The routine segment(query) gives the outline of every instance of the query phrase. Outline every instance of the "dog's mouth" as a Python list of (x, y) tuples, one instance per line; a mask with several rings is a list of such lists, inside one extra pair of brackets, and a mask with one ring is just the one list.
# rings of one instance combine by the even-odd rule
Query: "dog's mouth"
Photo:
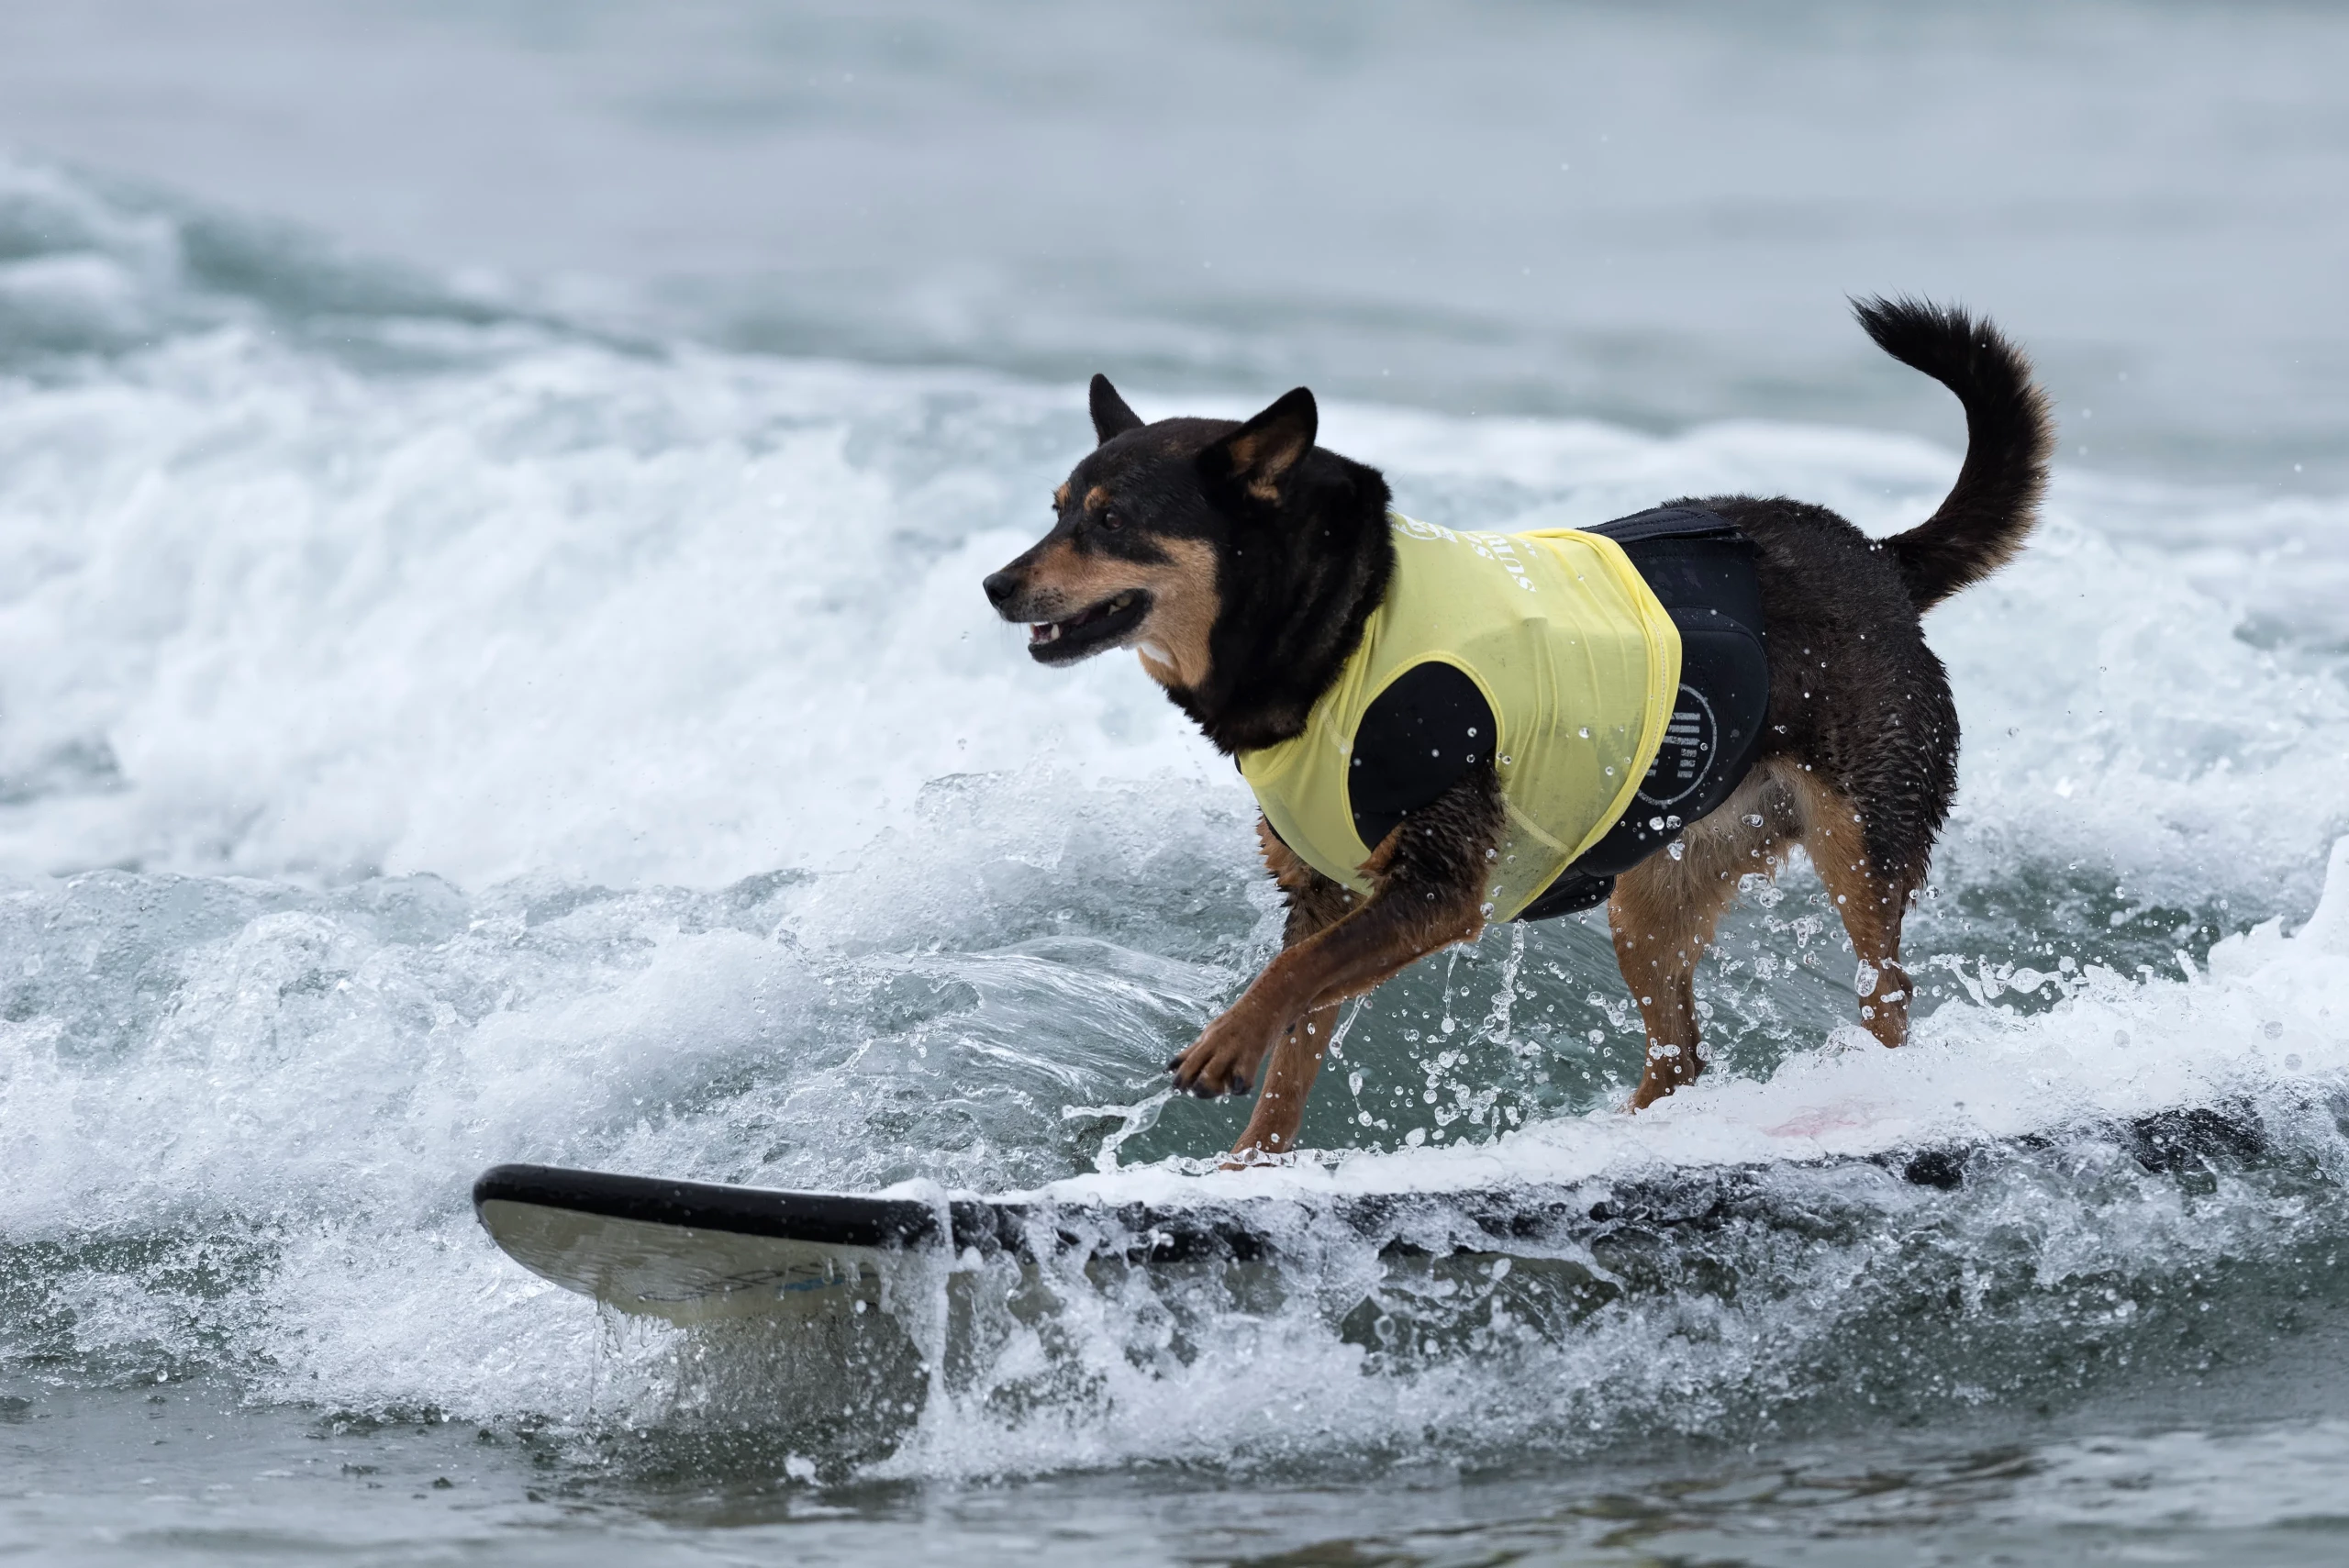
[(1045, 663), (1068, 662), (1108, 646), (1137, 628), (1149, 613), (1152, 599), (1146, 591), (1126, 590), (1063, 620), (1030, 625), (1029, 650), (1033, 659)]

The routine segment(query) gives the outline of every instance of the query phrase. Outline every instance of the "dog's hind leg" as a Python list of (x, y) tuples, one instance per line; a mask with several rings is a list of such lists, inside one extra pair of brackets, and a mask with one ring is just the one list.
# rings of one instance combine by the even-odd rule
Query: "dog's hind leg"
[(1909, 901), (1921, 877), (1886, 873), (1871, 862), (1863, 813), (1848, 796), (1807, 772), (1794, 781), (1806, 850), (1836, 906), (1859, 962), (1857, 982), (1862, 1022), (1886, 1047), (1897, 1047), (1906, 1040), (1912, 985), (1899, 958), (1902, 928)]
[(1776, 770), (1765, 764), (1713, 812), (1691, 825), (1682, 839), (1620, 876), (1608, 909), (1620, 969), (1640, 1008), (1647, 1043), (1643, 1074), (1629, 1104), (1635, 1111), (1696, 1079), (1703, 1070), (1694, 986), (1696, 969), (1710, 945), (1720, 917), (1733, 901), (1743, 875), (1775, 875), (1797, 830), (1796, 798), (1776, 778)]

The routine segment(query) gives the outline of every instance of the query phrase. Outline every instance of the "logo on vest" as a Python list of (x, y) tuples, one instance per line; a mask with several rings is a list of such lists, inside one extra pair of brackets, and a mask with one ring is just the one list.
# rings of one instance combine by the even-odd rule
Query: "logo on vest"
[(1390, 525), (1394, 532), (1406, 538), (1432, 542), (1466, 543), (1479, 557), (1503, 566), (1518, 587), (1530, 593), (1539, 592), (1510, 536), (1494, 533), (1463, 533), (1413, 518), (1390, 514)]
[(1454, 541), (1459, 537), (1453, 531), (1437, 525), (1397, 515), (1390, 515), (1390, 525), (1393, 531), (1404, 537), (1425, 541)]
[(1653, 806), (1670, 806), (1688, 797), (1703, 778), (1719, 741), (1719, 727), (1711, 706), (1704, 695), (1685, 684), (1679, 688), (1673, 713), (1654, 760), (1636, 797)]
[(1513, 541), (1508, 536), (1491, 533), (1473, 533), (1460, 536), (1480, 557), (1496, 562), (1510, 573), (1517, 586), (1528, 592), (1538, 591), (1526, 567), (1518, 556)]

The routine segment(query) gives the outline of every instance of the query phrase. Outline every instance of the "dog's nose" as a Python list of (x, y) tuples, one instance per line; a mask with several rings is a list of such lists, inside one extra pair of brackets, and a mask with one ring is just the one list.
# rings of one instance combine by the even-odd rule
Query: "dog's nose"
[(987, 576), (984, 581), (983, 586), (991, 603), (999, 608), (1016, 593), (1019, 585), (1018, 576), (1007, 571), (998, 571)]

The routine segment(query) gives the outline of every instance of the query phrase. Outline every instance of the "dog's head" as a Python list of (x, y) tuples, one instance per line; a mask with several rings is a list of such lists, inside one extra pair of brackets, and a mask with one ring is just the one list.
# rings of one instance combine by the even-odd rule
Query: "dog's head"
[(1234, 582), (1232, 565), (1254, 531), (1275, 526), (1313, 448), (1319, 416), (1311, 394), (1299, 387), (1244, 423), (1182, 417), (1145, 425), (1103, 376), (1091, 383), (1090, 409), (1098, 443), (1053, 494), (1054, 525), (1041, 541), (984, 582), (988, 597), (1005, 619), (1030, 625), (1030, 652), (1041, 664), (1066, 664), (1116, 647), (1135, 647), (1151, 676), (1176, 692), (1202, 688), (1209, 677), (1212, 636)]

